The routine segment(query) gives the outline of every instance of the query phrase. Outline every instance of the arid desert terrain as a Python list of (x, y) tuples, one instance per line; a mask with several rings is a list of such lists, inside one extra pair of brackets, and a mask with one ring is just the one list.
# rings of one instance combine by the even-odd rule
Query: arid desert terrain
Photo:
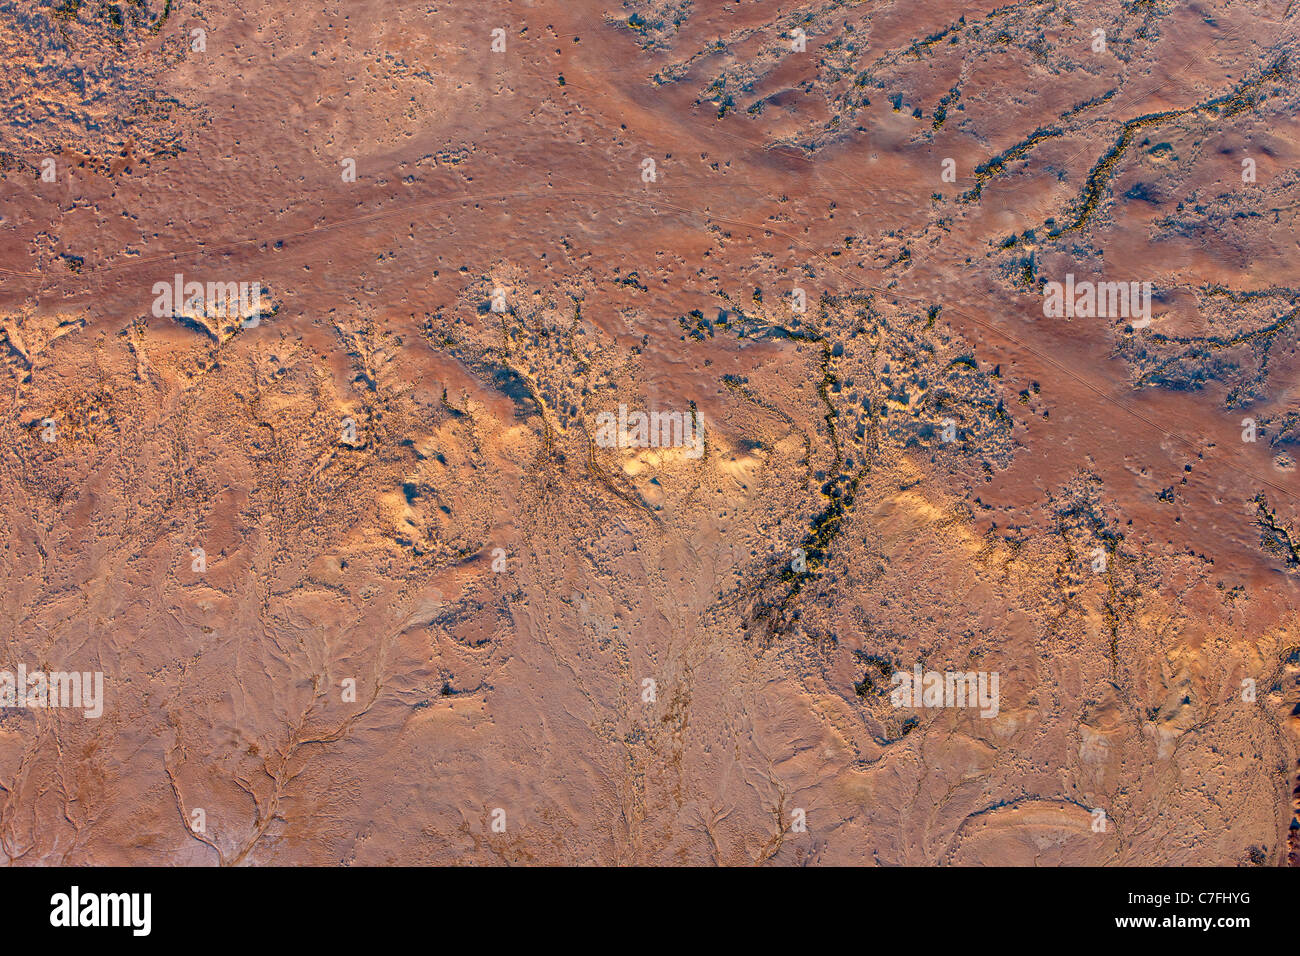
[(1300, 0), (744, 0), (336, 0), (0, 0), (0, 861), (15, 864), (1300, 865)]

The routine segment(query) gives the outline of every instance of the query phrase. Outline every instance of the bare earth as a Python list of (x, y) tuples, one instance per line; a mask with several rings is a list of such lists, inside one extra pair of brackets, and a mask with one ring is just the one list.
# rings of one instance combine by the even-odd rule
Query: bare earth
[[(58, 707), (0, 707), (0, 861), (24, 864), (749, 864), (1300, 865), (1300, 354), (1300, 4), (1294, 0), (939, 2), (592, 0), (276, 3), (259, 0), (0, 0), (0, 670), (103, 672), (103, 716)], [(891, 675), (923, 670), (997, 673), (998, 709), (894, 706)], [(1151, 318), (1044, 315), (1045, 283), (1151, 282)], [(599, 442), (599, 418), (624, 406), (701, 423), (703, 451)], [(256, 318), (155, 302), (178, 273), (185, 282), (257, 283)]]

